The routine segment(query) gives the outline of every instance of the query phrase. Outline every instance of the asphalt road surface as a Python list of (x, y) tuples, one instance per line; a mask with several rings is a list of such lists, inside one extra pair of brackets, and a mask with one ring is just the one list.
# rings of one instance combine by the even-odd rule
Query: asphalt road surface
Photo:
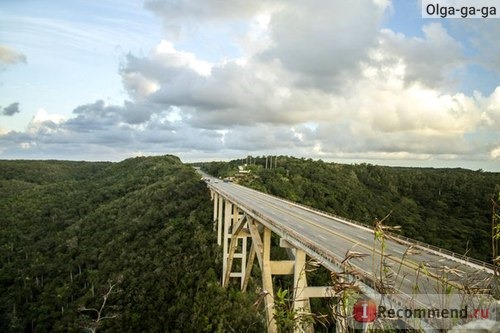
[(272, 230), (279, 233), (299, 234), (302, 241), (312, 245), (322, 253), (329, 253), (327, 260), (339, 262), (345, 259), (348, 252), (366, 255), (362, 258), (349, 260), (350, 264), (362, 275), (374, 281), (383, 280), (385, 285), (394, 291), (408, 295), (428, 295), (429, 299), (424, 303), (434, 303), (438, 301), (430, 296), (447, 293), (451, 290), (489, 288), (493, 280), (493, 271), (475, 263), (471, 263), (424, 247), (395, 239), (386, 238), (384, 246), (376, 239), (372, 228), (358, 225), (273, 196), (232, 183), (216, 179), (204, 174), (209, 179), (208, 184), (216, 191), (233, 199), (243, 210), (257, 211), (262, 218), (280, 226), (279, 230)]

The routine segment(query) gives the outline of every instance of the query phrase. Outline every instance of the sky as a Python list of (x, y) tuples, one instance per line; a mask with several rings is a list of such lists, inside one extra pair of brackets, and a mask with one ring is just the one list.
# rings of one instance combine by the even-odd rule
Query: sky
[(422, 18), (420, 1), (406, 0), (251, 0), (99, 0), (1, 0), (0, 5), (0, 159), (121, 160), (132, 156), (174, 154), (189, 162), (281, 154), (345, 163), (364, 163), (421, 167), (459, 167), (500, 172), (500, 18), (476, 19)]

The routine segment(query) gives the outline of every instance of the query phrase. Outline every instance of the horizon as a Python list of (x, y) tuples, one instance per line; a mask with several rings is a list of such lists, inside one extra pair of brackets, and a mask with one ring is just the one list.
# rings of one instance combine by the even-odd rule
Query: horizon
[[(303, 156), (281, 155), (269, 155), (247, 155), (253, 158), (265, 158), (266, 156), (301, 159), (307, 160), (310, 159), (315, 162), (321, 161), (327, 163), (331, 163), (345, 165), (360, 165), (365, 164), (380, 167), (419, 169), (433, 169), (448, 170), (460, 169), (475, 172), (500, 173), (500, 171), (489, 170), (480, 168), (468, 167), (449, 165), (436, 165), (432, 163), (418, 165), (410, 164), (407, 165), (394, 163), (394, 161), (384, 161), (389, 163), (374, 161), (369, 162), (361, 160), (351, 161), (353, 160), (341, 160), (316, 158)], [(40, 158), (27, 159), (23, 158), (6, 159), (0, 158), (0, 161), (43, 161), (72, 162), (105, 163), (119, 163), (129, 159), (139, 158), (158, 157), (170, 155), (179, 158), (183, 164), (192, 165), (200, 163), (221, 162), (229, 162), (237, 160), (243, 160), (247, 157), (239, 157), (220, 159), (215, 158), (211, 159), (197, 160), (184, 160), (180, 157), (174, 154), (159, 154), (157, 155), (137, 155), (115, 160), (92, 160), (53, 158), (46, 159)]]
[(57, 0), (42, 4), (34, 0), (5, 1), (0, 4), (0, 159), (117, 161), (134, 156), (173, 154), (185, 161), (214, 159), (229, 160), (236, 156), (259, 155), (287, 155), (349, 164), (364, 163), (390, 166), (480, 169), (500, 173), (500, 23), (497, 18), (422, 18), (421, 0), (359, 0), (347, 2), (322, 1), (313, 3), (283, 0), (223, 3), (213, 0), (178, 1), (166, 0), (104, 0), (96, 3), (80, 0), (68, 2)]

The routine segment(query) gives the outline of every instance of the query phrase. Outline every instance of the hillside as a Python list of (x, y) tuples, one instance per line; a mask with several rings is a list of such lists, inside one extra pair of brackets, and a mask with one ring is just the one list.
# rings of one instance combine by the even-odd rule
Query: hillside
[[(191, 167), (184, 165), (174, 156), (131, 158), (119, 163), (103, 163), (52, 161), (0, 161), (0, 280), (0, 332), (80, 332), (85, 328), (108, 332), (189, 332), (236, 331), (261, 332), (263, 319), (252, 305), (254, 295), (224, 290), (219, 286), (220, 258), (212, 230), (210, 197), (206, 187)], [(111, 318), (98, 321), (97, 311), (103, 304), (103, 297), (108, 294), (100, 316)]]
[(273, 163), (273, 168), (265, 168), (267, 160), (263, 157), (252, 158), (246, 169), (251, 173), (237, 175), (238, 167), (250, 160), (236, 160), (229, 162), (213, 162), (200, 164), (204, 170), (213, 175), (222, 177), (238, 175), (235, 180), (244, 185), (367, 224), (371, 225), (375, 219), (381, 219), (391, 213), (386, 223), (390, 225), (398, 225), (402, 227), (402, 234), (409, 237), (483, 260), (491, 260), (491, 198), (498, 198), (500, 191), (500, 173), (494, 173), (461, 169), (404, 168), (377, 166), (367, 164), (349, 165), (279, 156)]

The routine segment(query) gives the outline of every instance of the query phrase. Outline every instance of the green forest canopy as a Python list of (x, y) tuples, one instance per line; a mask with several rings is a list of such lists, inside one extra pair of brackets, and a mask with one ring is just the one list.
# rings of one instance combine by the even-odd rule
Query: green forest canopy
[(97, 325), (100, 332), (192, 332), (235, 331), (262, 332), (264, 319), (253, 305), (255, 294), (223, 289), (219, 286), (221, 267), (219, 252), (213, 231), (209, 191), (192, 168), (183, 164), (174, 156), (133, 158), (117, 163), (103, 163), (52, 161), (0, 161), (0, 332), (81, 332), (85, 328), (96, 328), (97, 313), (83, 308), (100, 308), (105, 294), (114, 286), (101, 315), (114, 318), (103, 320)]

